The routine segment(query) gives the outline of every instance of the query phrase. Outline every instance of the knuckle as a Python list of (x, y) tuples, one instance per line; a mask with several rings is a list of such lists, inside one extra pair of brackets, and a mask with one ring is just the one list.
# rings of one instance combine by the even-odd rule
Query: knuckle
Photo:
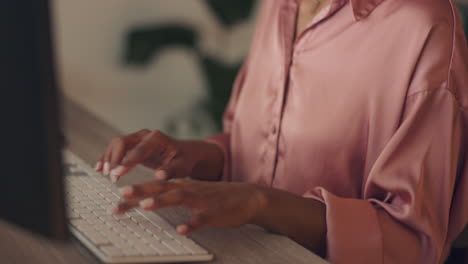
[(179, 146), (178, 146), (173, 142), (169, 142), (169, 144), (167, 146), (167, 152), (169, 155), (173, 155), (174, 156), (182, 152)]
[(159, 130), (155, 130), (150, 133), (152, 138), (160, 142), (167, 143), (171, 143), (170, 137), (165, 134)]
[(152, 137), (154, 137), (159, 138), (165, 135), (159, 130), (155, 130), (151, 132), (150, 133)]
[(147, 146), (145, 145), (140, 145), (136, 147), (133, 150), (134, 152), (138, 154), (142, 154), (146, 152), (147, 150)]
[(174, 200), (179, 201), (184, 200), (187, 196), (187, 195), (186, 191), (182, 190), (175, 190), (173, 194)]
[(113, 145), (119, 145), (123, 144), (124, 141), (122, 137), (115, 137), (111, 139), (110, 144)]

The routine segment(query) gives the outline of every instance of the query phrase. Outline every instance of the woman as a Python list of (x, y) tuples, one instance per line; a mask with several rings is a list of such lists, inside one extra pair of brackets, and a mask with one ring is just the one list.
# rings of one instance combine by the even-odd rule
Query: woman
[[(225, 132), (203, 141), (183, 141), (171, 138), (157, 131), (146, 130), (113, 139), (96, 168), (116, 180), (140, 163), (155, 170), (156, 181), (122, 188), (121, 193), (126, 200), (116, 208), (116, 213), (122, 213), (135, 207), (151, 210), (172, 206), (182, 206), (192, 209), (193, 215), (189, 222), (176, 228), (183, 235), (205, 226), (232, 227), (252, 223), (285, 235), (317, 253), (325, 256), (333, 263), (442, 263), (448, 254), (451, 243), (465, 226), (468, 218), (468, 174), (464, 152), (468, 143), (468, 64), (467, 46), (452, 0), (276, 0), (265, 1), (248, 59), (238, 76), (231, 99), (225, 114)], [(188, 176), (200, 181), (176, 179)]]

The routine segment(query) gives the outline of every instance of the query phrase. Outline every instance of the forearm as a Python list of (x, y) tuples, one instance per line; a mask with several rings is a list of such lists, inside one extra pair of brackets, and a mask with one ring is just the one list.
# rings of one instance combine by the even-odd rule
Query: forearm
[(301, 197), (291, 193), (270, 188), (264, 188), (262, 191), (262, 204), (260, 209), (254, 219), (254, 223), (265, 228), (270, 231), (282, 234), (288, 237), (307, 248), (324, 257), (326, 250), (326, 209), (325, 205), (318, 201)]
[(202, 141), (183, 141), (184, 147), (190, 149), (191, 156), (195, 157), (194, 168), (193, 166), (191, 177), (198, 180), (209, 181), (218, 181), (220, 178), (222, 173), (224, 162), (223, 152), (216, 145)]

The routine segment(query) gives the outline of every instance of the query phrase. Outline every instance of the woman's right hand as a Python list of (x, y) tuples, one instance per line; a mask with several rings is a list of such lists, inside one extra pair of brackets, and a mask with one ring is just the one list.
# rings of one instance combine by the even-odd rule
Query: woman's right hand
[(140, 164), (155, 170), (155, 177), (159, 180), (168, 180), (172, 178), (177, 178), (190, 177), (200, 180), (218, 180), (222, 172), (223, 164), (223, 154), (220, 148), (213, 144), (201, 141), (184, 141), (175, 139), (168, 136), (159, 131), (151, 131), (146, 129), (131, 134), (118, 137), (111, 140), (105, 153), (97, 163), (95, 169), (105, 175), (109, 175), (112, 181), (115, 182), (137, 165)]

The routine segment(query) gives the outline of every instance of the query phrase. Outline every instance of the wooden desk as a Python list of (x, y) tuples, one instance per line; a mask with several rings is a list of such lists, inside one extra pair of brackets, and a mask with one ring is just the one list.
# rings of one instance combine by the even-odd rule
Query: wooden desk
[[(269, 233), (257, 227), (247, 226), (242, 228), (227, 230), (203, 229), (193, 234), (192, 238), (215, 254), (215, 259), (212, 263), (261, 263), (276, 264), (293, 263), (324, 264), (328, 263), (286, 237)], [(100, 263), (76, 241), (68, 243), (53, 243), (19, 229), (9, 224), (0, 222), (0, 263), (11, 264), (17, 264), (29, 263), (42, 264), (65, 263), (69, 264)], [(92, 165), (97, 160), (110, 138), (119, 133), (97, 118), (73, 103), (67, 102), (65, 106), (65, 127), (70, 149)], [(159, 214), (173, 224), (181, 223), (189, 217), (187, 211), (177, 208), (158, 210)], [(151, 174), (145, 169), (139, 168), (122, 180), (122, 184), (138, 181), (145, 181), (151, 179)]]

